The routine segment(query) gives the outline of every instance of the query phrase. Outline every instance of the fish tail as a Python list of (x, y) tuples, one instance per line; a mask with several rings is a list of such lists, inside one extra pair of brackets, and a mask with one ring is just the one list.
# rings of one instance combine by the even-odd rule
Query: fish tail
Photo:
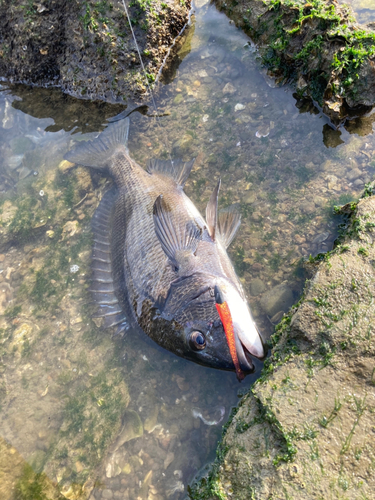
[(127, 144), (129, 131), (129, 117), (109, 124), (105, 130), (101, 132), (99, 136), (93, 140), (91, 140), (79, 143), (76, 147), (64, 155), (64, 159), (65, 159), (71, 162), (85, 166), (97, 168), (104, 168), (108, 165), (108, 161), (115, 152), (122, 148), (127, 154), (128, 152)]

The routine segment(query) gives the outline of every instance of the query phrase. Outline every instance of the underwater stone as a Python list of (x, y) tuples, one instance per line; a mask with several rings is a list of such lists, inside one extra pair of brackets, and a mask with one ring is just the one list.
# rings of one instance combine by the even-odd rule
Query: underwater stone
[(266, 290), (266, 286), (262, 280), (258, 278), (255, 279), (250, 282), (250, 294), (253, 296), (257, 296), (261, 293), (262, 293)]
[(282, 283), (278, 285), (265, 293), (261, 299), (260, 303), (262, 308), (268, 316), (272, 317), (281, 310), (287, 312), (289, 308), (293, 305), (294, 301), (294, 297), (291, 289), (286, 283)]
[(136, 411), (130, 410), (126, 410), (123, 416), (123, 425), (116, 443), (115, 447), (115, 451), (121, 446), (125, 443), (131, 440), (143, 436), (143, 425), (141, 420), (139, 416)]
[(193, 138), (190, 134), (185, 134), (182, 138), (177, 140), (173, 145), (172, 150), (173, 155), (177, 155), (175, 156), (186, 154), (191, 148), (193, 142)]

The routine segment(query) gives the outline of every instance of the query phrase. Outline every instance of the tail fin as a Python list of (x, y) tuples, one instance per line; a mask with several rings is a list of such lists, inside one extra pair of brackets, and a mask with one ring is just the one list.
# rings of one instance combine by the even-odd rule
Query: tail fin
[(64, 159), (65, 159), (71, 162), (85, 166), (97, 168), (105, 168), (110, 157), (111, 157), (115, 150), (122, 146), (128, 153), (127, 145), (129, 129), (129, 120), (127, 117), (126, 119), (111, 123), (107, 127), (96, 139), (82, 142), (75, 148), (64, 155)]

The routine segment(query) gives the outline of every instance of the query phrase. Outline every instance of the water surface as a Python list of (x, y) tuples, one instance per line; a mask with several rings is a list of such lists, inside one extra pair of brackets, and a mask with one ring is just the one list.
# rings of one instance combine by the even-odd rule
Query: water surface
[[(0, 195), (1, 199), (0, 300), (0, 446), (7, 463), (0, 467), (0, 491), (4, 498), (27, 498), (27, 491), (47, 491), (50, 498), (58, 498), (58, 490), (67, 498), (84, 498), (88, 491), (95, 500), (115, 498), (160, 500), (185, 498), (187, 483), (213, 458), (222, 427), (238, 397), (236, 393), (249, 387), (259, 374), (260, 367), (239, 386), (234, 373), (219, 372), (182, 360), (129, 331), (125, 338), (111, 337), (92, 316), (94, 311), (89, 292), (91, 234), (90, 219), (110, 181), (106, 175), (80, 167), (71, 168), (61, 160), (74, 141), (92, 138), (107, 118), (117, 115), (124, 108), (75, 100), (54, 91), (5, 86), (0, 94)], [(150, 105), (148, 115), (132, 112), (129, 148), (133, 158), (144, 165), (148, 157), (196, 157), (195, 167), (186, 185), (186, 192), (203, 212), (219, 176), (222, 180), (220, 207), (238, 203), (242, 213), (242, 228), (229, 250), (262, 333), (267, 339), (284, 313), (299, 298), (303, 284), (302, 259), (331, 249), (337, 234), (337, 220), (333, 214), (332, 206), (356, 199), (375, 172), (373, 114), (351, 122), (337, 131), (310, 102), (296, 100), (290, 87), (277, 87), (261, 68), (249, 39), (214, 8), (200, 1), (175, 64), (170, 67), (155, 94), (159, 120), (151, 116), (155, 112)], [(219, 420), (224, 408), (226, 417), (217, 425), (206, 425)]]

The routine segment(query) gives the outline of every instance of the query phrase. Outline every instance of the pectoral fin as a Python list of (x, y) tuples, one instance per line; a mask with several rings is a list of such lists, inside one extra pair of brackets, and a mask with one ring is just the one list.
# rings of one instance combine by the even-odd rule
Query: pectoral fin
[(209, 201), (206, 208), (206, 220), (211, 238), (215, 241), (215, 236), (217, 227), (218, 205), (218, 196), (220, 188), (221, 182), (220, 178), (217, 185), (212, 193)]
[(228, 248), (235, 236), (240, 226), (241, 220), (241, 215), (238, 209), (238, 205), (233, 205), (225, 209), (220, 210), (218, 217), (218, 230), (225, 248)]
[(197, 249), (201, 237), (202, 231), (193, 220), (186, 223), (181, 223), (173, 217), (172, 211), (165, 200), (162, 195), (159, 195), (154, 204), (153, 211), (154, 225), (156, 234), (165, 253), (172, 262), (175, 263), (175, 255), (178, 250), (186, 250), (194, 254)]

